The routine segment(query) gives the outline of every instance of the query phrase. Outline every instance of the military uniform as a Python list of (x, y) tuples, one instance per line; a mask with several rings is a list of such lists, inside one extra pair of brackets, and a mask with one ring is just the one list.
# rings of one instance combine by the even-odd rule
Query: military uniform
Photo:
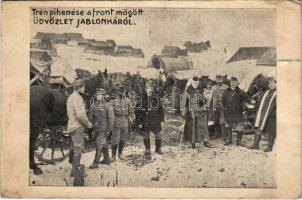
[(225, 132), (222, 124), (223, 122), (223, 112), (222, 107), (223, 109), (222, 100), (222, 96), (228, 87), (227, 85), (223, 84), (215, 84), (212, 89), (212, 93), (210, 103), (209, 112), (210, 112), (212, 117), (213, 117), (215, 132), (215, 137), (220, 137), (222, 132), (223, 136)]
[[(232, 128), (236, 127), (238, 124), (243, 122), (244, 121), (243, 114), (243, 109), (242, 105), (245, 101), (250, 103), (251, 99), (244, 91), (237, 87), (237, 88), (233, 90), (229, 88), (225, 91), (222, 97), (223, 111), (225, 122), (225, 138), (226, 142), (225, 145), (228, 145), (232, 143)], [(241, 133), (237, 133), (236, 138), (236, 143), (237, 145), (241, 145), (242, 135)]]
[(143, 139), (146, 150), (145, 154), (147, 159), (151, 160), (150, 141), (150, 132), (152, 132), (155, 136), (155, 144), (156, 146), (155, 151), (159, 154), (163, 154), (161, 150), (162, 140), (161, 128), (161, 124), (164, 120), (164, 111), (161, 100), (159, 96), (154, 94), (149, 96), (145, 93), (143, 94), (142, 103), (142, 119), (144, 127), (145, 127), (144, 132)]
[[(85, 128), (90, 128), (93, 126), (92, 125), (89, 121), (86, 114), (86, 107), (84, 99), (82, 97), (77, 90), (73, 90), (75, 91), (68, 97), (67, 102), (68, 125), (67, 129), (71, 136), (71, 143), (70, 158), (69, 160), (71, 164), (72, 162), (72, 172), (71, 176), (73, 173), (80, 165), (81, 154), (84, 148), (84, 134)], [(84, 86), (84, 82), (79, 80), (75, 80), (73, 84), (73, 85), (77, 87), (81, 87)]]
[(199, 88), (196, 89), (191, 86), (190, 85), (187, 89), (185, 94), (182, 100), (182, 114), (185, 118), (185, 134), (184, 134), (186, 139), (191, 139), (192, 143), (192, 147), (195, 148), (195, 142), (203, 142), (206, 147), (209, 147), (209, 133), (207, 125), (207, 120), (206, 111), (204, 108), (204, 98), (202, 93)]
[(104, 157), (104, 160), (99, 163), (104, 164), (109, 164), (110, 162), (108, 151), (107, 142), (107, 133), (111, 132), (113, 128), (114, 120), (114, 114), (112, 106), (107, 102), (103, 99), (101, 100), (96, 100), (91, 108), (90, 113), (90, 117), (92, 121), (95, 125), (93, 132), (95, 137), (96, 150), (95, 157), (93, 163), (90, 167), (91, 168), (97, 168), (102, 152)]
[(125, 143), (126, 143), (129, 131), (129, 122), (134, 116), (134, 112), (131, 103), (130, 99), (128, 98), (123, 94), (124, 90), (120, 88), (118, 97), (114, 100), (113, 99), (112, 105), (115, 117), (111, 140), (112, 142), (112, 161), (115, 161), (117, 148), (118, 146), (118, 156), (121, 160), (122, 158), (122, 154)]

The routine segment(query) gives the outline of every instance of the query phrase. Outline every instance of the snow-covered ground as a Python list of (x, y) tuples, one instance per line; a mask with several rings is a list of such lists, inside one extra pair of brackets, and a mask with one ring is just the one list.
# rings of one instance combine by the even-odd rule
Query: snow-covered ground
[[(193, 187), (236, 187), (269, 188), (276, 187), (274, 174), (275, 160), (275, 152), (263, 153), (267, 141), (262, 140), (260, 144), (260, 150), (251, 150), (244, 147), (238, 147), (234, 144), (230, 146), (225, 147), (220, 139), (216, 139), (211, 141), (213, 148), (205, 148), (202, 144), (195, 149), (191, 149), (189, 143), (179, 145), (180, 137), (179, 133), (183, 122), (183, 118), (171, 114), (167, 114), (162, 132), (163, 136), (163, 148), (164, 155), (158, 155), (152, 152), (152, 160), (148, 163), (143, 157), (144, 149), (142, 136), (137, 132), (134, 133), (134, 142), (133, 146), (128, 144), (124, 151), (125, 160), (118, 160), (114, 163), (108, 166), (99, 165), (98, 169), (88, 169), (94, 158), (94, 150), (91, 145), (87, 146), (80, 162), (85, 165), (86, 171), (85, 186), (122, 187)], [(69, 177), (71, 166), (67, 159), (54, 165), (39, 165), (45, 174), (36, 177), (30, 170), (30, 185), (72, 186), (73, 178)], [(244, 136), (243, 142), (246, 146), (252, 144), (253, 136)], [(151, 147), (153, 152), (155, 147), (154, 140), (153, 134)], [(118, 182), (116, 185), (116, 174), (118, 174)]]

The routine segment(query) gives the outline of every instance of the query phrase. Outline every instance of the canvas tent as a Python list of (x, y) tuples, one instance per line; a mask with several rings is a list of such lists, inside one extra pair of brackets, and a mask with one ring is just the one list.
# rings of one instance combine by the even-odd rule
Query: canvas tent
[(53, 77), (63, 77), (70, 83), (72, 83), (75, 78), (77, 77), (75, 72), (71, 66), (66, 60), (62, 59), (58, 59), (54, 61), (51, 66), (51, 71), (50, 76)]
[(151, 57), (151, 58), (147, 65), (147, 67), (155, 68), (159, 70), (160, 69), (164, 70), (165, 72), (170, 73), (180, 70), (189, 70), (193, 68), (193, 63), (186, 57), (179, 57), (175, 58), (162, 56), (155, 55)]

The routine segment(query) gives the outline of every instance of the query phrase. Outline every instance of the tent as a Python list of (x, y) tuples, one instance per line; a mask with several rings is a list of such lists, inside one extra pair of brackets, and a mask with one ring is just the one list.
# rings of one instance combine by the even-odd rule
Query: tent
[(188, 57), (179, 57), (175, 58), (162, 56), (155, 55), (151, 57), (151, 58), (147, 65), (147, 67), (149, 67), (159, 69), (163, 69), (165, 72), (170, 73), (180, 70), (189, 70), (193, 68), (193, 64), (192, 61), (189, 60)]
[(73, 82), (73, 80), (77, 77), (75, 72), (71, 66), (66, 60), (62, 59), (58, 59), (54, 61), (51, 66), (51, 71), (50, 76), (53, 77), (64, 77), (69, 83)]

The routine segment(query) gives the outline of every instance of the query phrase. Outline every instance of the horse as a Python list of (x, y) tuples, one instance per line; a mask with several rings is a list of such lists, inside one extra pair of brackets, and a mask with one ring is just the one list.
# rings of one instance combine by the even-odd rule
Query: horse
[[(66, 104), (68, 95), (61, 91), (52, 89), (48, 87), (40, 85), (34, 85), (30, 87), (30, 146), (29, 150), (30, 168), (36, 176), (43, 173), (41, 169), (36, 165), (34, 158), (35, 145), (38, 137), (40, 133), (41, 129), (52, 126), (65, 126), (68, 122)], [(110, 89), (109, 81), (106, 77), (106, 74), (99, 71), (96, 75), (86, 79), (85, 80), (86, 87), (85, 88), (85, 95), (84, 95), (85, 102), (89, 102), (90, 98), (94, 95), (96, 88), (102, 88), (108, 90)], [(89, 106), (90, 104), (86, 104)]]
[(262, 74), (258, 74), (252, 81), (247, 91), (247, 93), (249, 96), (253, 96), (256, 97), (257, 100), (263, 92), (264, 93), (268, 88), (268, 85), (267, 78)]

